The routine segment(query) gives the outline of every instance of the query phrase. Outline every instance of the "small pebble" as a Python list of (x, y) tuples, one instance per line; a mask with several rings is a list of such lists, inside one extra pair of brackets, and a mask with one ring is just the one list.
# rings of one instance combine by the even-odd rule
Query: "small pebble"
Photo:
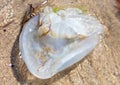
[(14, 67), (14, 65), (13, 64), (9, 64), (10, 67)]
[(5, 32), (6, 32), (6, 29), (2, 30)]

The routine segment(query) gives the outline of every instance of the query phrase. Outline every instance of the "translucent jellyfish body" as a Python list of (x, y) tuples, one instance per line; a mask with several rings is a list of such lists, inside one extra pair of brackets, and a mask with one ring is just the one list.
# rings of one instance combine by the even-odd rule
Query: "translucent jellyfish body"
[(68, 8), (63, 10), (57, 11), (59, 12), (54, 13), (50, 7), (46, 7), (44, 11), (45, 12), (40, 13), (28, 21), (23, 28), (22, 32), (20, 36), (20, 49), (22, 56), (23, 59), (29, 71), (37, 77), (42, 79), (46, 79), (51, 77), (57, 73), (69, 67), (82, 59), (95, 48), (96, 45), (98, 44), (100, 35), (101, 34), (103, 30), (103, 26), (100, 24), (98, 20), (93, 17), (82, 13), (80, 9), (74, 8)]

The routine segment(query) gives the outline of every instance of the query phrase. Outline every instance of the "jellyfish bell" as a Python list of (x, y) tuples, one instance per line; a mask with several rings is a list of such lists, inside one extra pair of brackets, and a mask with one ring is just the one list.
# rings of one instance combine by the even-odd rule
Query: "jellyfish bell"
[[(19, 41), (20, 41), (19, 46), (20, 44), (20, 49), (22, 56), (23, 59), (29, 71), (37, 77), (42, 79), (46, 79), (51, 77), (61, 71), (69, 67), (82, 59), (95, 48), (96, 45), (98, 44), (100, 35), (103, 31), (103, 27), (99, 22), (98, 20), (93, 17), (82, 13), (80, 9), (74, 8), (69, 8), (62, 10), (59, 11), (55, 13), (51, 10), (51, 8), (46, 7), (44, 12), (41, 13), (37, 15), (31, 19), (24, 25)], [(38, 22), (42, 23), (40, 24), (42, 25), (38, 25)]]

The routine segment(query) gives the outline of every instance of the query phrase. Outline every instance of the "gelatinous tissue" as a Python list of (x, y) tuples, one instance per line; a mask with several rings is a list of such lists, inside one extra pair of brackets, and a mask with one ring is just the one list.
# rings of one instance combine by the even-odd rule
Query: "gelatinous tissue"
[(103, 27), (96, 18), (93, 17), (89, 15), (82, 13), (82, 11), (80, 9), (76, 8), (68, 8), (61, 10), (60, 10), (57, 12), (53, 12), (51, 7), (45, 7), (44, 11), (40, 13), (28, 21), (24, 26), (22, 32), (20, 36), (20, 49), (22, 56), (23, 59), (29, 71), (37, 77), (43, 79), (51, 78), (54, 75), (63, 70), (67, 68), (84, 58), (87, 54), (91, 52), (99, 42), (99, 39), (100, 35), (103, 31)]

